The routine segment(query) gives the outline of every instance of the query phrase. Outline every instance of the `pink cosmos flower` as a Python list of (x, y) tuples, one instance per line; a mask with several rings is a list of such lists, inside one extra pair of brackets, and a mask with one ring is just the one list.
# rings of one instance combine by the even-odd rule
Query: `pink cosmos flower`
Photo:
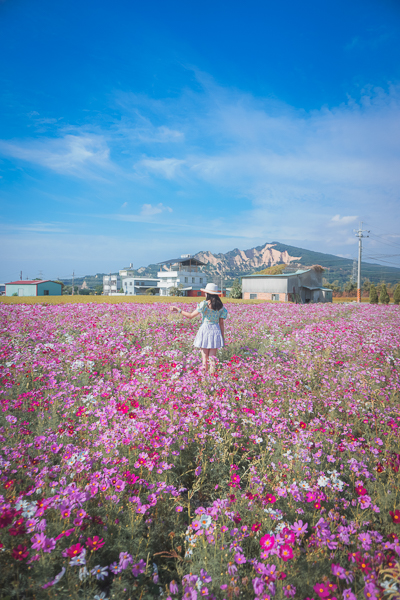
[(318, 584), (315, 584), (313, 588), (320, 598), (327, 598), (330, 594), (330, 590), (328, 586), (322, 583), (321, 584), (317, 583)]
[(31, 539), (32, 545), (32, 549), (42, 549), (46, 538), (45, 534), (41, 533), (42, 534), (35, 534)]
[(69, 558), (73, 558), (74, 557), (80, 555), (84, 548), (82, 547), (80, 543), (76, 543), (78, 544), (72, 545), (68, 550), (67, 548), (66, 554)]
[(86, 542), (86, 544), (91, 550), (95, 551), (101, 548), (105, 543), (102, 538), (97, 537), (99, 536), (95, 536), (92, 538), (88, 538)]
[(285, 544), (279, 548), (279, 555), (285, 562), (293, 558), (293, 551), (291, 547), (289, 545)]
[(275, 537), (267, 534), (262, 537), (261, 536), (260, 543), (261, 547), (265, 550), (270, 550), (274, 547), (275, 543)]

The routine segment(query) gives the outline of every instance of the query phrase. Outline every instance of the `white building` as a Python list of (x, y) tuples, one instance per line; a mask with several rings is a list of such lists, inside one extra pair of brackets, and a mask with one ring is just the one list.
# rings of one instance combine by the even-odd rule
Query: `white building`
[(201, 271), (201, 266), (204, 266), (204, 263), (188, 254), (184, 254), (179, 258), (166, 261), (158, 264), (161, 265), (161, 269), (156, 276), (159, 278), (158, 286), (160, 291), (160, 296), (168, 296), (171, 288), (180, 288), (183, 295), (188, 296), (199, 296), (206, 295), (200, 290), (207, 285), (207, 277), (205, 273)]
[(118, 276), (116, 275), (105, 275), (107, 276), (103, 276), (103, 295), (112, 295), (118, 293)]
[(130, 262), (130, 266), (123, 269), (119, 271), (121, 277), (123, 293), (126, 295), (145, 295), (151, 287), (156, 289), (158, 295), (158, 286), (159, 280), (157, 279), (145, 277), (135, 276), (132, 264)]

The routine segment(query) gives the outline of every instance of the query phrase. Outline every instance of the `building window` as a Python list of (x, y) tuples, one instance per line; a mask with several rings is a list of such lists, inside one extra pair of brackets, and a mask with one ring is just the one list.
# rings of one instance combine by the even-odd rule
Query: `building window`
[(49, 290), (44, 290), (43, 293), (43, 295), (48, 296), (49, 294)]
[(129, 285), (132, 286), (132, 282), (129, 282)]
[(272, 294), (272, 300), (275, 301), (279, 301), (279, 294)]
[(195, 283), (195, 278), (192, 278), (192, 283)]
[(250, 299), (257, 299), (257, 294), (250, 294)]
[(200, 284), (204, 283), (203, 282), (203, 278), (200, 278), (199, 281)]
[(197, 296), (201, 296), (201, 291), (198, 291), (197, 294)]
[(188, 277), (185, 277), (185, 283), (188, 283)]

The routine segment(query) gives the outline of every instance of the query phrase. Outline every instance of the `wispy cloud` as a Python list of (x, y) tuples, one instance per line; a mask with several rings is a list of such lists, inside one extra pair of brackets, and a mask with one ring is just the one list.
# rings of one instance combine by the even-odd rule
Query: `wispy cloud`
[(145, 217), (149, 216), (153, 216), (159, 214), (163, 212), (168, 212), (172, 213), (173, 212), (172, 208), (163, 205), (163, 203), (158, 203), (158, 204), (154, 206), (150, 204), (143, 204), (141, 212), (141, 215)]
[(138, 161), (135, 165), (135, 171), (140, 174), (151, 174), (169, 179), (174, 179), (181, 174), (181, 169), (185, 162), (186, 161), (175, 158), (161, 158), (153, 159), (148, 158)]
[[(95, 123), (82, 129), (59, 129), (54, 125), (53, 137), (41, 137), (35, 140), (0, 141), (0, 153), (17, 161), (26, 161), (70, 179), (80, 177), (93, 192), (92, 197), (81, 190), (77, 193), (94, 207), (92, 216), (85, 207), (87, 223), (96, 216), (104, 222), (136, 223), (141, 224), (135, 231), (145, 230), (166, 243), (177, 233), (189, 232), (196, 251), (201, 249), (200, 240), (215, 240), (214, 251), (229, 250), (228, 243), (247, 247), (274, 240), (336, 253), (351, 252), (355, 239), (351, 229), (358, 218), (382, 231), (400, 229), (397, 191), (400, 186), (400, 87), (391, 86), (385, 91), (379, 88), (365, 88), (357, 99), (349, 97), (347, 102), (337, 107), (326, 107), (306, 113), (275, 100), (255, 98), (248, 94), (218, 86), (208, 76), (196, 72), (199, 90), (182, 93), (181, 97), (156, 100), (144, 96), (124, 95), (116, 99), (121, 115), (112, 118), (107, 126)], [(105, 177), (111, 185), (101, 186), (95, 181)], [(52, 217), (41, 217), (44, 224)]]
[(111, 169), (110, 152), (105, 139), (102, 135), (88, 134), (75, 135), (71, 134), (66, 134), (61, 137), (51, 138), (41, 138), (34, 140), (10, 141), (0, 140), (0, 155), (32, 163), (59, 173), (81, 177), (103, 178), (102, 171)]
[(338, 214), (331, 218), (330, 225), (336, 226), (339, 225), (347, 225), (354, 222), (357, 218), (357, 216), (344, 216), (342, 217)]
[(23, 232), (46, 233), (68, 233), (69, 229), (68, 225), (72, 225), (64, 222), (62, 223), (51, 223), (36, 222), (29, 224), (25, 225), (17, 224), (6, 224), (0, 223), (0, 231), (7, 232)]

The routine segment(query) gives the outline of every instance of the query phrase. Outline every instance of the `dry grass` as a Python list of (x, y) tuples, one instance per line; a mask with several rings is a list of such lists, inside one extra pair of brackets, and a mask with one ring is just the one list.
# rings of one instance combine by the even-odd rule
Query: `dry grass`
[[(7, 304), (59, 304), (82, 303), (107, 303), (111, 304), (124, 303), (138, 303), (142, 304), (153, 303), (197, 303), (205, 298), (203, 297), (163, 297), (146, 295), (136, 296), (108, 296), (86, 295), (76, 295), (72, 296), (66, 295), (61, 296), (50, 296), (28, 297), (6, 296), (0, 297), (0, 302)], [(238, 304), (256, 304), (265, 303), (265, 300), (241, 300), (223, 298), (223, 302)]]

